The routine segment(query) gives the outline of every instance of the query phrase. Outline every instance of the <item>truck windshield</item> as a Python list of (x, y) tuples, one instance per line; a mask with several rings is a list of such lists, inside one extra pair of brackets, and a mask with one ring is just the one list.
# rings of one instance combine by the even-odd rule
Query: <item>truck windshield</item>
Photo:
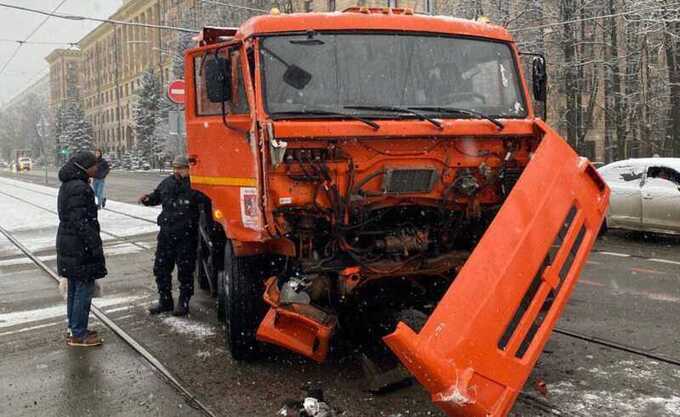
[[(380, 106), (432, 108), (431, 113), (446, 107), (471, 110), (495, 117), (526, 117), (526, 108), (512, 51), (508, 44), (492, 41), (459, 37), (376, 33), (315, 33), (279, 36), (263, 37), (260, 49), (264, 78), (265, 96), (268, 113), (287, 115), (313, 110), (345, 113), (355, 105), (364, 108), (351, 110), (353, 114), (373, 114), (398, 118), (410, 117), (407, 113), (389, 112), (376, 108)], [(454, 113), (441, 112), (441, 117), (460, 117)]]

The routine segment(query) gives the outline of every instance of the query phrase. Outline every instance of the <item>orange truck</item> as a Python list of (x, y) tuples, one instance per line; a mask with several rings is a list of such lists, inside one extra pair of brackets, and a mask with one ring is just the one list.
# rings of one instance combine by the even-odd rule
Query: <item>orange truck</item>
[(503, 416), (508, 413), (556, 324), (595, 240), (607, 207), (609, 190), (592, 165), (578, 155), (535, 112), (532, 100), (546, 101), (545, 59), (531, 54), (531, 93), (525, 80), (521, 56), (510, 34), (503, 28), (483, 22), (418, 15), (407, 9), (356, 8), (339, 13), (275, 14), (252, 18), (238, 28), (205, 28), (197, 38), (198, 46), (185, 54), (186, 121), (192, 185), (210, 198), (201, 218), (198, 266), (199, 283), (217, 294), (219, 316), (225, 323), (225, 341), (235, 360), (256, 359), (262, 343), (278, 345), (319, 362), (325, 359), (333, 340), (383, 341), (430, 393), (434, 402), (450, 416)]

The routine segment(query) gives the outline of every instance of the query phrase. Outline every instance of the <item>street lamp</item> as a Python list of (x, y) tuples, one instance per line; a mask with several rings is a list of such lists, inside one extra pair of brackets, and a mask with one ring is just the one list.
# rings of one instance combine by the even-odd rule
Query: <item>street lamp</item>
[(45, 183), (47, 186), (48, 182), (47, 154), (45, 143), (48, 132), (49, 124), (44, 117), (40, 116), (40, 119), (36, 125), (36, 132), (40, 140), (41, 150), (44, 168), (45, 179)]

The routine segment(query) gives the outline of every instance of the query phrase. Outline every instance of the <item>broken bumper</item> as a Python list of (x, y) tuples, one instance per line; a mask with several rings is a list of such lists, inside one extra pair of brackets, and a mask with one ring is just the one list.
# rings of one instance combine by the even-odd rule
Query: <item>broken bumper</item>
[(588, 161), (578, 156), (558, 135), (542, 122), (537, 122), (537, 127), (544, 137), (535, 154), (491, 225), (422, 329), (418, 334), (402, 323), (384, 340), (410, 371), (431, 394), (434, 402), (450, 416), (481, 417), (501, 417), (507, 414), (534, 366), (564, 307), (595, 240), (607, 209), (609, 189)]

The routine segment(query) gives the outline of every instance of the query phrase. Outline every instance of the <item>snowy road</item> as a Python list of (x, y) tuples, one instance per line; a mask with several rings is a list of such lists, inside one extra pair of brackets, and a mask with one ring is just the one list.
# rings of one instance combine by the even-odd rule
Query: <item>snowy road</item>
[[(17, 236), (21, 241), (25, 241), (30, 250), (38, 252), (54, 248), (58, 224), (57, 209), (57, 189), (4, 178), (0, 178), (0, 225)], [(108, 206), (117, 212), (105, 210), (99, 211), (99, 219), (102, 229), (102, 239), (105, 244), (110, 241), (157, 232), (157, 226), (153, 223), (160, 210), (154, 207), (135, 206), (131, 204), (108, 201)], [(5, 246), (0, 246), (0, 258), (4, 257), (4, 251), (13, 249)]]

